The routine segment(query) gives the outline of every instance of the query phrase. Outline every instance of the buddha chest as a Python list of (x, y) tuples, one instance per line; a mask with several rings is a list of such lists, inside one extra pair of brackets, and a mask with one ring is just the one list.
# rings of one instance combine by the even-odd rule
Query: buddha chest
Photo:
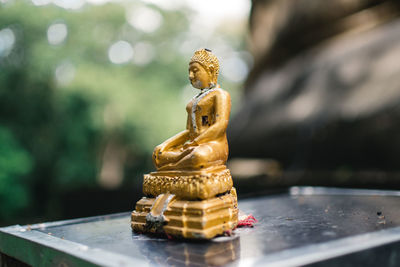
[(216, 89), (212, 89), (198, 95), (191, 100), (188, 104), (186, 108), (188, 115), (190, 119), (190, 127), (196, 132), (200, 132), (215, 123), (215, 121), (217, 114), (215, 114), (215, 99)]

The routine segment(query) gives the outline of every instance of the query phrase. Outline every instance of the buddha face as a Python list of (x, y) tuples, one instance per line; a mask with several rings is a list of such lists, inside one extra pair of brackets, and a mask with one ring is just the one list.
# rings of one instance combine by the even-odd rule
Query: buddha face
[(210, 88), (213, 82), (212, 74), (203, 67), (200, 63), (196, 62), (192, 62), (189, 66), (189, 79), (193, 87), (200, 89)]

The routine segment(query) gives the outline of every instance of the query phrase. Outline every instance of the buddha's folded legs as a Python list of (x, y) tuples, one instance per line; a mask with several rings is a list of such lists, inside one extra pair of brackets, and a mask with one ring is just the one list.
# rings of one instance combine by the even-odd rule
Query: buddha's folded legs
[(177, 162), (192, 152), (194, 148), (184, 150), (179, 148), (176, 148), (165, 151), (160, 151), (156, 152), (153, 156), (155, 165), (156, 165), (157, 169), (158, 169), (165, 165)]
[(156, 167), (160, 170), (190, 170), (188, 169), (196, 170), (213, 166), (218, 165), (222, 165), (226, 162), (228, 154), (228, 150), (227, 146), (223, 143), (215, 142), (210, 142), (201, 145), (189, 148), (179, 154), (174, 151), (162, 153), (165, 164)]

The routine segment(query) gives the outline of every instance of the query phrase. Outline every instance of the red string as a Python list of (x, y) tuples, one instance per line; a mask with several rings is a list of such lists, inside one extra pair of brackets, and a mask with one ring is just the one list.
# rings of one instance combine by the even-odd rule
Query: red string
[(251, 214), (247, 216), (243, 219), (238, 221), (238, 223), (237, 227), (254, 227), (255, 223), (256, 223), (259, 221)]

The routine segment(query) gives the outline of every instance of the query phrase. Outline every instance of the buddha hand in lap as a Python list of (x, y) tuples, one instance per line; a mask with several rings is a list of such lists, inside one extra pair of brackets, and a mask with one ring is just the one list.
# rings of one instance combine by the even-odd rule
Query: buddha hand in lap
[(156, 147), (153, 153), (153, 161), (158, 171), (179, 170), (192, 171), (205, 169), (211, 167), (225, 164), (228, 156), (228, 145), (226, 135), (226, 130), (228, 123), (231, 105), (229, 93), (221, 89), (217, 83), (219, 68), (218, 60), (208, 49), (202, 49), (195, 52), (189, 64), (189, 78), (192, 86), (202, 91), (197, 95), (187, 104), (186, 109), (188, 114), (186, 130), (172, 137)]

